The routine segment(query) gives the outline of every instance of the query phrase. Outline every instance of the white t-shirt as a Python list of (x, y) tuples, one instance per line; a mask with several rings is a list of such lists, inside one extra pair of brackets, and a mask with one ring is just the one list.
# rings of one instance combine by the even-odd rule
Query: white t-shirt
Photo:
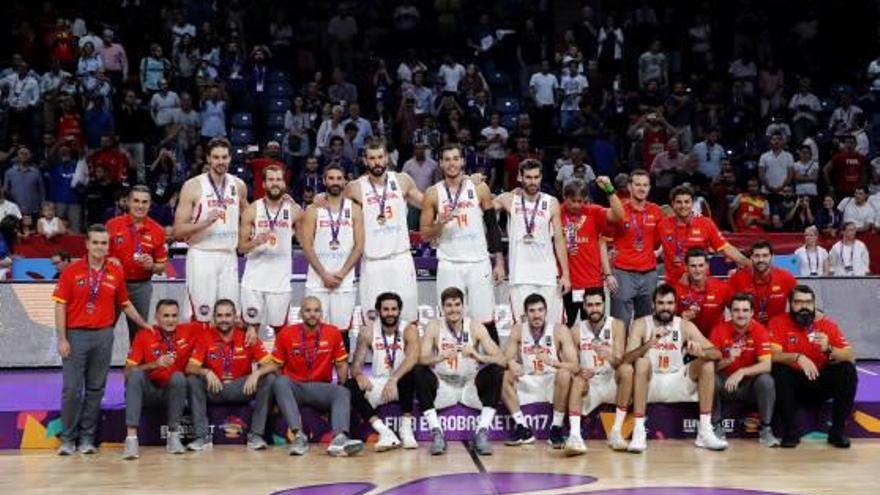
[(838, 204), (838, 209), (842, 214), (842, 223), (854, 222), (860, 231), (867, 223), (875, 224), (877, 215), (875, 208), (867, 201), (861, 205), (857, 205), (853, 197), (846, 197)]
[(559, 85), (558, 81), (555, 75), (551, 74), (544, 74), (539, 72), (532, 75), (530, 81), (529, 86), (534, 89), (536, 103), (540, 106), (551, 106), (555, 104), (555, 92)]
[(155, 93), (152, 97), (149, 105), (156, 115), (155, 120), (156, 125), (161, 126), (167, 125), (173, 123), (175, 111), (180, 105), (180, 101), (176, 92), (168, 91), (164, 96), (159, 92)]
[(859, 240), (855, 240), (853, 245), (844, 245), (842, 240), (834, 244), (829, 254), (831, 261), (832, 271), (834, 275), (839, 277), (856, 276), (864, 276), (868, 274), (870, 266), (870, 260), (869, 253), (865, 244)]
[(461, 64), (455, 63), (452, 67), (445, 64), (442, 64), (438, 72), (438, 77), (444, 82), (443, 89), (444, 92), (458, 92), (459, 81), (465, 76), (465, 69)]
[(572, 181), (577, 178), (589, 183), (596, 179), (594, 171), (590, 165), (584, 163), (585, 171), (583, 177), (575, 177), (575, 169), (574, 165), (569, 163), (561, 167), (557, 174), (557, 182), (562, 183), (563, 188)]
[(812, 276), (819, 276), (823, 275), (823, 268), (829, 256), (828, 250), (820, 246), (816, 246), (815, 250), (808, 252), (805, 246), (801, 246), (794, 252), (799, 268), (799, 276), (807, 277)]
[(18, 206), (13, 202), (9, 200), (2, 200), (0, 203), (0, 222), (8, 215), (12, 215), (20, 219), (22, 216), (21, 212)]
[(777, 154), (771, 150), (762, 154), (759, 161), (759, 170), (763, 170), (765, 175), (765, 182), (767, 187), (778, 188), (782, 187), (788, 174), (794, 163), (792, 155), (788, 152), (784, 150)]
[[(505, 144), (509, 135), (505, 127), (499, 126), (496, 128), (489, 126), (481, 130), (481, 135), (489, 142), (486, 150), (487, 156), (491, 159), (503, 159), (505, 156)], [(501, 136), (501, 141), (499, 142), (488, 141), (495, 136)]]
[[(794, 170), (797, 175), (806, 176), (810, 175), (813, 173), (818, 173), (819, 166), (816, 160), (812, 160), (806, 163), (799, 161), (795, 162), (793, 165)], [(817, 187), (815, 179), (811, 182), (799, 182), (795, 181), (795, 191), (797, 195), (817, 196)]]
[(584, 75), (580, 74), (573, 76), (566, 74), (561, 77), (561, 88), (563, 92), (563, 98), (560, 109), (563, 111), (575, 111), (579, 110), (579, 104), (582, 92), (588, 87), (588, 80)]

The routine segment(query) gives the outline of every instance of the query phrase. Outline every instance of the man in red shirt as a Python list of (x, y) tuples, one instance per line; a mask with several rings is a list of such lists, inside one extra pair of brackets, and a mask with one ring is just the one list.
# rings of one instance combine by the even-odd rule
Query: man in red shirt
[[(147, 216), (151, 203), (151, 192), (145, 185), (136, 185), (130, 191), (128, 201), (129, 212), (110, 219), (106, 224), (110, 240), (109, 256), (121, 264), (125, 277), (127, 292), (132, 303), (139, 313), (147, 317), (152, 296), (152, 275), (164, 273), (168, 254), (164, 229), (156, 222)], [(133, 321), (128, 320), (130, 342), (133, 342), (139, 328)]]
[(524, 160), (531, 159), (538, 159), (538, 156), (529, 151), (529, 138), (524, 136), (516, 137), (515, 144), (515, 149), (504, 158), (505, 187), (507, 191), (511, 191), (521, 186), (520, 173), (520, 165)]
[(593, 288), (604, 288), (604, 274), (610, 274), (610, 268), (606, 243), (603, 234), (609, 223), (624, 219), (623, 204), (615, 193), (609, 177), (601, 176), (596, 179), (597, 186), (609, 196), (610, 208), (605, 208), (590, 202), (586, 184), (580, 180), (574, 180), (563, 188), (564, 201), (561, 210), (561, 218), (568, 254), (572, 291), (563, 294), (567, 326), (572, 326), (579, 315), (582, 321), (587, 317), (582, 304), (584, 291)]
[(758, 241), (752, 246), (750, 258), (752, 266), (748, 268), (742, 268), (736, 271), (728, 280), (728, 284), (732, 293), (746, 293), (751, 295), (755, 303), (756, 319), (766, 325), (774, 316), (784, 313), (792, 290), (797, 284), (796, 279), (786, 270), (772, 266), (773, 253), (771, 244), (766, 241)]
[(709, 275), (708, 254), (700, 248), (692, 248), (687, 251), (685, 258), (688, 272), (672, 284), (676, 292), (678, 302), (677, 313), (681, 315), (683, 319), (691, 321), (700, 331), (704, 336), (709, 337), (711, 331), (714, 326), (723, 321), (725, 308), (731, 295), (726, 282)]
[(694, 192), (690, 187), (683, 185), (674, 187), (670, 195), (674, 216), (662, 218), (657, 227), (659, 240), (662, 247), (666, 283), (672, 283), (679, 279), (686, 270), (684, 256), (688, 249), (696, 247), (707, 251), (711, 250), (722, 253), (728, 258), (733, 260), (740, 266), (748, 265), (749, 261), (739, 250), (727, 242), (712, 219), (704, 216), (695, 216), (693, 212), (693, 204)]
[(631, 198), (623, 203), (624, 215), (623, 219), (612, 226), (614, 243), (613, 275), (606, 278), (612, 296), (610, 313), (613, 317), (621, 320), (628, 326), (631, 319), (637, 319), (652, 313), (652, 293), (657, 284), (655, 249), (659, 241), (657, 234), (657, 226), (663, 217), (663, 213), (659, 206), (647, 200), (650, 189), (650, 175), (645, 170), (635, 170), (630, 174), (628, 186)]
[[(264, 156), (251, 159), (247, 163), (254, 178), (259, 178), (263, 177), (263, 170), (273, 165), (280, 167), (284, 172), (285, 183), (291, 184), (291, 175), (285, 163), (279, 159), (281, 148), (280, 144), (276, 141), (269, 141), (264, 150)], [(265, 190), (262, 181), (258, 180), (253, 180), (253, 199), (257, 199), (262, 198), (265, 194)]]
[(89, 171), (92, 178), (94, 178), (95, 169), (102, 167), (105, 169), (113, 182), (120, 184), (125, 182), (127, 178), (129, 163), (128, 156), (120, 150), (112, 134), (101, 135), (101, 148), (92, 153), (88, 158)]
[(184, 371), (196, 337), (188, 324), (179, 325), (179, 303), (172, 299), (161, 299), (156, 306), (156, 325), (141, 329), (133, 341), (127, 358), (124, 372), (126, 379), (126, 418), (127, 432), (122, 459), (127, 460), (139, 458), (137, 433), (143, 406), (166, 405), (168, 432), (165, 449), (170, 453), (180, 454), (186, 451), (181, 442), (179, 427), (186, 400), (187, 386)]
[(730, 224), (735, 232), (764, 232), (764, 226), (770, 224), (770, 206), (769, 202), (760, 192), (760, 184), (757, 178), (750, 178), (747, 184), (747, 191), (737, 194), (732, 201), (728, 210), (728, 220)]
[[(349, 439), (348, 434), (350, 423), (350, 391), (342, 385), (348, 378), (348, 356), (340, 332), (335, 326), (324, 324), (321, 320), (322, 310), (320, 300), (311, 296), (303, 298), (300, 313), (303, 323), (283, 327), (276, 337), (272, 360), (266, 369), (281, 372), (273, 386), (274, 396), (294, 437), (289, 450), (289, 455), (304, 455), (308, 450), (308, 439), (303, 431), (299, 404), (307, 405), (321, 411), (330, 413), (332, 429), (334, 436), (327, 451), (330, 456), (351, 456), (363, 450), (363, 441)], [(337, 376), (337, 383), (332, 383), (334, 368)]]
[(852, 196), (856, 188), (867, 183), (867, 170), (865, 158), (856, 151), (856, 137), (848, 134), (844, 139), (842, 150), (833, 156), (823, 168), (823, 173), (826, 183), (832, 186), (832, 192), (839, 198)]
[(721, 351), (723, 357), (716, 364), (715, 400), (713, 410), (713, 421), (716, 437), (724, 438), (724, 431), (720, 422), (722, 417), (722, 406), (724, 401), (747, 401), (757, 405), (761, 421), (759, 444), (765, 447), (777, 447), (781, 442), (773, 434), (771, 426), (773, 412), (775, 404), (776, 391), (771, 372), (771, 351), (768, 333), (765, 327), (753, 319), (754, 311), (751, 295), (739, 293), (733, 296), (730, 303), (731, 321), (721, 322), (712, 329), (710, 340), (715, 347)]
[[(247, 345), (245, 331), (235, 326), (236, 310), (234, 302), (227, 299), (219, 299), (213, 307), (213, 326), (203, 334), (195, 346), (186, 368), (195, 439), (186, 447), (190, 450), (200, 451), (212, 446), (212, 439), (208, 428), (207, 403), (248, 403), (255, 398), (250, 430), (247, 437), (247, 448), (254, 450), (267, 449), (267, 444), (263, 438), (275, 376), (271, 374), (274, 369), (270, 364), (271, 359), (259, 338)], [(260, 364), (258, 368), (254, 369), (254, 364)]]
[(827, 441), (837, 448), (850, 448), (850, 440), (844, 433), (847, 419), (852, 413), (858, 380), (855, 365), (854, 351), (837, 325), (826, 315), (817, 315), (815, 294), (809, 286), (797, 285), (791, 293), (789, 313), (780, 314), (771, 320), (769, 327), (773, 357), (773, 374), (776, 385), (779, 420), (783, 427), (782, 448), (795, 448), (799, 442), (796, 421), (798, 402), (818, 402), (832, 398), (832, 420)]
[(58, 352), (62, 360), (63, 374), (61, 408), (62, 430), (59, 435), (62, 444), (58, 451), (59, 455), (72, 455), (77, 449), (79, 439), (79, 453), (92, 454), (96, 452), (95, 437), (113, 349), (113, 327), (119, 308), (142, 327), (149, 327), (128, 299), (122, 270), (117, 264), (107, 263), (109, 236), (104, 226), (97, 224), (88, 228), (86, 242), (87, 256), (72, 263), (62, 272), (53, 294)]

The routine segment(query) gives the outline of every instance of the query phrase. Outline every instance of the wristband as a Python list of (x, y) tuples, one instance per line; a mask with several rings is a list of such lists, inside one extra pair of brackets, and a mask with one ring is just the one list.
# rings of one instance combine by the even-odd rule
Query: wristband
[(609, 196), (613, 195), (615, 192), (615, 188), (613, 184), (609, 183), (601, 187), (604, 192)]

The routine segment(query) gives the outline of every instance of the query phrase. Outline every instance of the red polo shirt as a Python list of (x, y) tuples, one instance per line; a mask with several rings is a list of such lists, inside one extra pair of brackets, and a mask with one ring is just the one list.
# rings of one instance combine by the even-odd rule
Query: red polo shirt
[[(283, 366), (282, 373), (292, 380), (300, 382), (331, 382), (333, 378), (333, 371), (335, 363), (346, 360), (348, 356), (339, 330), (335, 326), (321, 323), (317, 332), (306, 332), (303, 324), (290, 325), (284, 326), (276, 336), (274, 351), (271, 356), (274, 361)], [(344, 380), (345, 376), (339, 379)]]
[(157, 361), (161, 356), (170, 352), (175, 352), (175, 360), (170, 367), (159, 367), (150, 371), (149, 376), (152, 382), (160, 387), (167, 386), (174, 372), (184, 372), (198, 334), (198, 329), (188, 324), (179, 324), (173, 334), (166, 339), (162, 329), (154, 327), (141, 329), (137, 333), (129, 351), (126, 363), (137, 366)]
[(562, 205), (561, 216), (562, 226), (568, 248), (568, 259), (572, 289), (580, 289), (603, 287), (603, 282), (599, 244), (600, 236), (608, 226), (606, 209), (598, 205), (590, 204), (581, 208), (579, 214), (571, 213)]
[(797, 284), (795, 277), (785, 270), (771, 266), (768, 280), (757, 280), (752, 269), (748, 268), (737, 270), (730, 278), (728, 283), (733, 294), (742, 292), (752, 295), (755, 309), (755, 319), (765, 324), (775, 316), (786, 312), (788, 300), (792, 290)]
[[(656, 268), (656, 261), (655, 250), (658, 242), (657, 231), (658, 222), (663, 218), (663, 212), (659, 206), (648, 201), (643, 210), (635, 209), (630, 200), (623, 202), (625, 214), (622, 220), (611, 225), (613, 234), (615, 253), (613, 266), (618, 269), (639, 272), (646, 272)], [(636, 242), (637, 238), (641, 238), (641, 249), (636, 249)]]
[(692, 288), (687, 281), (687, 276), (672, 284), (676, 292), (678, 304), (677, 310), (679, 314), (696, 304), (700, 309), (693, 322), (704, 336), (709, 336), (713, 327), (723, 321), (724, 311), (731, 296), (728, 284), (724, 281), (709, 276), (703, 289)]
[[(823, 352), (818, 344), (810, 342), (809, 335), (811, 330), (801, 327), (795, 323), (790, 314), (786, 312), (771, 319), (769, 326), (770, 339), (772, 348), (786, 353), (800, 353), (811, 359), (820, 371), (829, 364), (829, 357)], [(812, 330), (826, 334), (828, 338), (829, 345), (836, 348), (849, 348), (850, 345), (836, 323), (825, 316), (813, 323)], [(796, 369), (800, 369), (799, 365), (793, 362), (790, 366)]]
[[(91, 270), (86, 257), (73, 262), (62, 271), (52, 297), (55, 301), (66, 305), (66, 329), (87, 329), (94, 330), (103, 329), (113, 326), (117, 318), (117, 307), (129, 304), (129, 301), (122, 269), (114, 263), (104, 263), (103, 270)], [(96, 297), (91, 301), (91, 285), (97, 287)], [(94, 305), (93, 311), (89, 312), (88, 308), (90, 300)]]
[(730, 244), (723, 236), (712, 219), (704, 216), (691, 217), (689, 221), (683, 224), (678, 224), (676, 216), (662, 218), (658, 225), (658, 235), (663, 251), (665, 274), (665, 280), (669, 283), (679, 279), (686, 271), (686, 266), (684, 262), (684, 257), (688, 250), (693, 247), (719, 252)]
[(721, 351), (723, 359), (734, 359), (729, 365), (722, 370), (725, 375), (729, 376), (738, 370), (755, 364), (759, 361), (771, 359), (770, 341), (767, 329), (757, 321), (752, 320), (743, 334), (738, 334), (732, 322), (723, 322), (717, 325), (712, 329), (710, 339), (713, 345)]
[(122, 264), (126, 280), (131, 281), (140, 281), (149, 280), (152, 276), (152, 272), (143, 268), (141, 264), (134, 259), (136, 253), (148, 254), (152, 257), (155, 263), (165, 263), (168, 255), (164, 230), (158, 223), (148, 217), (139, 225), (135, 224), (133, 218), (130, 214), (125, 214), (110, 219), (106, 224), (110, 240), (109, 256), (116, 257)]
[(196, 344), (189, 361), (197, 365), (210, 369), (220, 380), (235, 380), (249, 375), (253, 369), (253, 363), (261, 363), (270, 360), (270, 356), (259, 339), (249, 346), (245, 344), (246, 335), (244, 331), (238, 328), (234, 328), (231, 333), (231, 338), (229, 342), (225, 342), (217, 329), (213, 326)]
[(91, 177), (94, 178), (96, 168), (103, 167), (113, 182), (121, 183), (126, 180), (128, 171), (128, 159), (126, 155), (117, 149), (100, 149), (94, 152), (88, 159), (89, 169)]
[(854, 192), (855, 188), (863, 184), (864, 172), (866, 165), (866, 159), (856, 151), (851, 152), (842, 152), (835, 154), (831, 159), (832, 171), (831, 175), (835, 191), (839, 197), (851, 196)]

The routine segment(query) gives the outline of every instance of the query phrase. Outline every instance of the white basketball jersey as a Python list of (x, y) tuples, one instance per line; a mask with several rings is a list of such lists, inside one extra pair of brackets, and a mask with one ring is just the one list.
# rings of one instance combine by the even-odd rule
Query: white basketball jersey
[[(670, 332), (663, 338), (656, 343), (648, 352), (648, 357), (652, 366), (653, 373), (673, 373), (684, 367), (683, 355), (682, 351), (684, 338), (681, 328), (681, 318), (676, 315), (670, 325)], [(653, 317), (646, 317), (646, 338), (651, 339), (656, 331), (655, 324)]]
[(228, 173), (220, 184), (212, 184), (208, 174), (204, 173), (198, 176), (201, 193), (199, 200), (195, 206), (192, 221), (197, 222), (205, 218), (211, 210), (221, 209), (223, 213), (221, 217), (208, 228), (190, 237), (187, 241), (190, 248), (208, 251), (224, 251), (235, 252), (238, 242), (240, 202), (236, 185), (237, 179)]
[[(513, 196), (513, 213), (508, 221), (510, 284), (528, 284), (552, 286), (557, 285), (557, 266), (554, 251), (550, 205), (552, 197), (541, 192), (537, 199), (537, 208), (535, 212), (536, 202), (526, 200), (524, 210), (522, 200), (523, 196), (518, 194)], [(531, 242), (527, 242), (526, 217), (531, 221), (533, 211), (535, 214)]]
[(377, 377), (390, 377), (395, 370), (400, 367), (405, 358), (404, 345), (404, 333), (407, 323), (401, 319), (393, 336), (385, 335), (384, 334), (380, 320), (376, 319), (373, 324), (372, 351), (372, 376)]
[(546, 364), (543, 358), (544, 351), (558, 359), (558, 350), (554, 335), (553, 325), (545, 325), (537, 342), (536, 342), (527, 325), (523, 324), (521, 334), (520, 355), (525, 375), (537, 375), (554, 372), (555, 370)]
[(290, 201), (285, 201), (278, 210), (267, 210), (267, 204), (264, 199), (258, 199), (252, 204), (256, 212), (254, 224), (254, 236), (265, 233), (270, 238), (267, 242), (249, 252), (246, 256), (247, 261), (242, 279), (242, 287), (247, 289), (271, 292), (288, 292), (292, 290), (290, 280), (292, 269), (292, 238), (294, 234), (294, 206)]
[(465, 318), (462, 323), (462, 331), (458, 339), (450, 330), (444, 320), (439, 333), (439, 353), (449, 350), (457, 351), (456, 355), (435, 365), (434, 370), (438, 376), (448, 381), (461, 383), (475, 376), (478, 370), (478, 362), (470, 357), (466, 357), (461, 353), (460, 348), (466, 345), (474, 345), (474, 341), (470, 326), (471, 322), (470, 318)]
[(607, 316), (602, 327), (599, 329), (598, 334), (594, 333), (587, 321), (580, 321), (578, 328), (579, 332), (578, 335), (579, 363), (582, 368), (590, 368), (594, 369), (596, 374), (605, 374), (613, 372), (611, 365), (607, 360), (597, 355), (594, 349), (594, 345), (603, 344), (613, 349), (614, 342), (612, 325), (615, 318)]
[(440, 213), (452, 211), (452, 204), (456, 204), (455, 217), (443, 227), (442, 233), (437, 244), (437, 259), (454, 262), (479, 262), (488, 259), (488, 251), (483, 220), (483, 213), (475, 186), (470, 180), (464, 180), (461, 184), (461, 193), (448, 189), (444, 181), (439, 182), (434, 186), (438, 195), (438, 209)]
[[(315, 228), (314, 249), (318, 258), (325, 269), (331, 272), (336, 272), (342, 268), (353, 249), (354, 243), (352, 204), (351, 200), (343, 199), (341, 206), (341, 216), (339, 210), (331, 212), (326, 208), (318, 208)], [(312, 289), (323, 289), (324, 285), (316, 270), (309, 264), (306, 282), (306, 287)], [(354, 270), (350, 270), (339, 287), (339, 289), (352, 289), (354, 282)], [(331, 224), (339, 221), (338, 239), (339, 247), (335, 249), (330, 245), (333, 238)]]
[[(368, 176), (361, 177), (359, 181), (364, 218), (365, 238), (364, 255), (365, 259), (382, 259), (409, 252), (410, 244), (407, 222), (408, 209), (404, 194), (396, 174), (392, 172), (386, 172), (387, 180), (385, 184), (376, 186), (370, 183)], [(382, 202), (383, 190), (385, 199), (383, 213), (380, 208)], [(380, 215), (384, 216), (384, 224), (380, 223), (378, 219)]]

